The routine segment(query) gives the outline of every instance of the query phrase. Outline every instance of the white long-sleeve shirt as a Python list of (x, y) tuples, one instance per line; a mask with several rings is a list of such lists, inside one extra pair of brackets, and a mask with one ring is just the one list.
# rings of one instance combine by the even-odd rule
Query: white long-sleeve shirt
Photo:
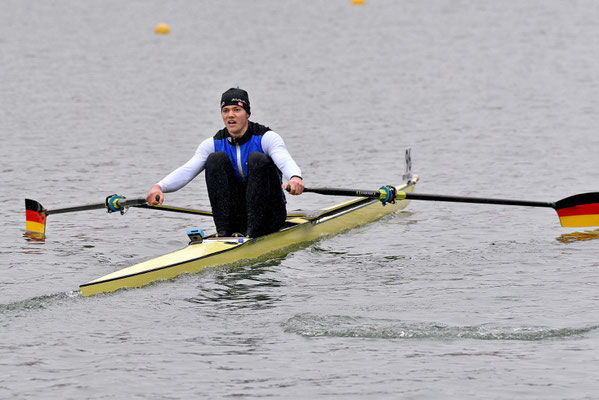
[[(199, 145), (193, 157), (183, 165), (169, 174), (158, 183), (164, 193), (177, 191), (186, 185), (204, 170), (208, 156), (215, 151), (214, 138), (208, 138)], [(301, 170), (295, 162), (288, 151), (282, 138), (276, 132), (269, 130), (262, 136), (261, 145), (265, 155), (270, 157), (282, 173), (284, 178), (289, 180), (294, 176), (302, 177)]]

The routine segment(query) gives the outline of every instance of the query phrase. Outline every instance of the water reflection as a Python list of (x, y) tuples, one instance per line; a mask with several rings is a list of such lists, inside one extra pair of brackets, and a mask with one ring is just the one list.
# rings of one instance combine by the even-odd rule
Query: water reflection
[(281, 282), (270, 274), (271, 268), (281, 264), (282, 258), (256, 264), (231, 268), (218, 272), (213, 282), (209, 283), (204, 282), (200, 292), (195, 297), (184, 299), (189, 302), (199, 304), (212, 304), (217, 303), (227, 307), (238, 308), (263, 309), (272, 307), (281, 300)]
[(586, 241), (595, 239), (599, 239), (599, 229), (591, 231), (579, 232), (574, 232), (563, 234), (556, 239), (563, 243), (569, 243), (581, 241)]
[(34, 242), (45, 242), (46, 237), (44, 233), (33, 232), (29, 231), (25, 231), (23, 235), (27, 241)]

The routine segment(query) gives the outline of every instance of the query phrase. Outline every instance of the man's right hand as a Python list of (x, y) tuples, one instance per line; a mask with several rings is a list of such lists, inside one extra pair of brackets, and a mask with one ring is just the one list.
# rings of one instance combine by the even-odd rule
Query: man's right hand
[[(154, 185), (149, 191), (146, 197), (146, 199), (147, 203), (151, 205), (162, 204), (164, 200), (164, 195), (162, 191), (162, 188), (158, 185)], [(158, 201), (157, 199), (158, 196)]]

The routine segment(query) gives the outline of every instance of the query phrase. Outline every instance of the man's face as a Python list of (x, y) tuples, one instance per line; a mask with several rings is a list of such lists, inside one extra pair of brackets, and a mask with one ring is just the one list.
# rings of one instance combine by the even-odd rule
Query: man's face
[(226, 106), (221, 109), (221, 113), (223, 121), (229, 133), (232, 137), (237, 138), (241, 137), (246, 132), (248, 125), (249, 115), (242, 107), (234, 105), (229, 105), (231, 106)]

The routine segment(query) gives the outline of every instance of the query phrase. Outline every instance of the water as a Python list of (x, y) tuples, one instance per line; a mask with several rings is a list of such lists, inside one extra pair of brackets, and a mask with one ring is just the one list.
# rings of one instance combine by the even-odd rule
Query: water
[[(599, 393), (599, 230), (562, 228), (552, 210), (497, 206), (412, 202), (406, 211), (270, 261), (238, 268), (218, 268), (137, 289), (83, 299), (77, 286), (109, 272), (182, 247), (188, 227), (213, 228), (210, 219), (132, 209), (123, 216), (94, 211), (50, 216), (46, 243), (25, 241), (23, 198), (34, 198), (49, 208), (99, 202), (113, 192), (137, 198), (165, 174), (188, 159), (199, 142), (219, 129), (218, 96), (235, 84), (249, 90), (254, 119), (281, 133), (304, 172), (307, 185), (371, 188), (397, 181), (403, 170), (403, 149), (411, 146), (415, 172), (421, 176), (418, 192), (553, 201), (578, 193), (598, 190), (599, 73), (596, 69), (599, 4), (589, 1), (447, 1), (407, 2), (372, 0), (358, 8), (345, 1), (170, 2), (146, 1), (87, 3), (65, 0), (44, 3), (3, 0), (0, 33), (2, 60), (1, 150), (3, 187), (0, 299), (0, 397), (19, 399), (129, 398), (152, 399), (221, 398), (395, 398), (592, 399)], [(166, 197), (169, 205), (208, 208), (203, 178)], [(309, 194), (289, 199), (289, 209), (313, 209), (338, 200)], [(170, 23), (171, 35), (154, 35), (153, 28), (159, 22)]]

